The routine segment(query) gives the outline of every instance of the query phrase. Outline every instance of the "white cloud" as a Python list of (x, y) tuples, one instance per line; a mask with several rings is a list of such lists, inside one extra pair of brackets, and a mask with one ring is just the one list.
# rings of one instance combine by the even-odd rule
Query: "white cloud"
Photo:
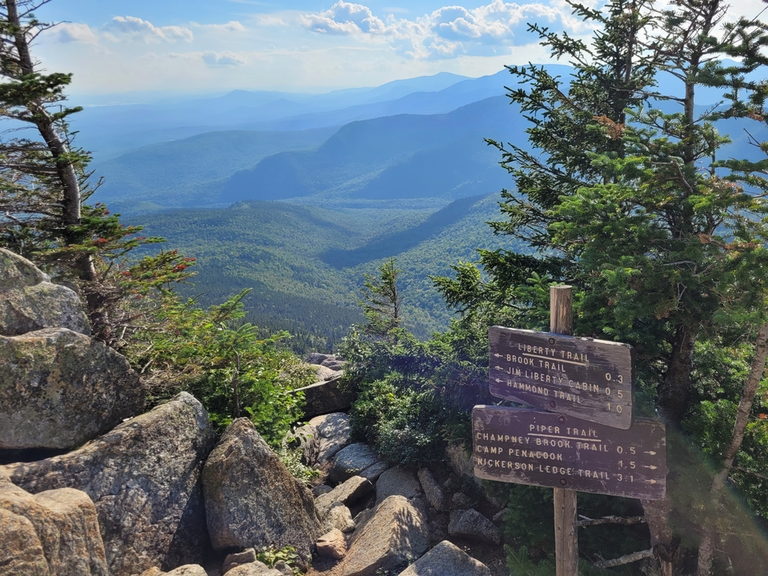
[(192, 42), (194, 38), (192, 31), (188, 28), (179, 26), (168, 26), (156, 27), (151, 22), (132, 16), (117, 16), (104, 28), (116, 38), (122, 37), (126, 37), (136, 41), (147, 43), (170, 42), (170, 43), (180, 41)]
[(246, 63), (246, 59), (241, 56), (232, 52), (225, 51), (223, 52), (207, 51), (201, 56), (206, 65), (210, 67), (228, 67), (242, 65)]
[(243, 24), (237, 21), (230, 21), (223, 24), (205, 24), (193, 23), (190, 25), (201, 30), (216, 32), (239, 33), (246, 32), (247, 30)]
[(567, 28), (572, 32), (579, 31), (580, 20), (572, 18), (569, 9), (564, 9), (558, 5), (539, 2), (521, 5), (500, 0), (493, 0), (488, 4), (470, 10), (461, 6), (446, 6), (415, 19), (397, 18), (391, 13), (384, 19), (377, 17), (367, 6), (338, 0), (329, 10), (318, 13), (303, 14), (300, 19), (302, 26), (315, 33), (353, 36), (371, 41), (388, 41), (397, 52), (408, 57), (420, 59), (451, 58), (466, 54), (485, 54), (489, 52), (488, 45), (503, 48), (529, 40), (515, 42), (516, 34), (525, 31), (528, 22), (534, 21), (544, 23), (555, 30)]
[(340, 0), (333, 5), (329, 10), (316, 14), (308, 14), (301, 17), (302, 23), (305, 27), (315, 32), (335, 34), (382, 34), (388, 32), (387, 27), (381, 19), (374, 16), (371, 10), (365, 6)]
[(75, 23), (61, 23), (54, 27), (52, 33), (56, 41), (64, 43), (79, 42), (90, 44), (96, 44), (99, 38), (87, 24)]

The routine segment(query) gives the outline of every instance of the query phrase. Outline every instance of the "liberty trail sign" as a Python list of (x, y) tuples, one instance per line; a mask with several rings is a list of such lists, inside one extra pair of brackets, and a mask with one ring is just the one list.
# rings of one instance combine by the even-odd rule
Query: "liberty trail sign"
[(490, 368), (489, 373), (491, 395), (552, 412), (569, 415), (616, 428), (627, 429), (632, 425), (634, 372), (631, 346), (621, 343), (494, 326), (489, 329)]

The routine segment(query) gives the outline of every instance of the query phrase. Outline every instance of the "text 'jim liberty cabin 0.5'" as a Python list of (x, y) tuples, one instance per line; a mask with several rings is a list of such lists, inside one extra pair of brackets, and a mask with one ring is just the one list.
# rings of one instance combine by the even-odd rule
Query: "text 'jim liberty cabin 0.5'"
[(489, 373), (490, 393), (496, 397), (532, 406), (546, 411), (569, 415), (615, 428), (627, 429), (632, 425), (634, 369), (631, 346), (614, 342), (494, 326), (489, 329), (490, 366)]

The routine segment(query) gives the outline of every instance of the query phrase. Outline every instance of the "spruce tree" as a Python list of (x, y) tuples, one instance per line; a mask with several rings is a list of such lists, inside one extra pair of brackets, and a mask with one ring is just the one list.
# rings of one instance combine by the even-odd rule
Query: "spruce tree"
[[(563, 281), (575, 286), (576, 334), (632, 343), (637, 353), (641, 411), (659, 413), (674, 431), (695, 406), (695, 345), (710, 337), (728, 338), (752, 334), (763, 321), (768, 275), (765, 163), (726, 159), (722, 148), (731, 141), (717, 129), (719, 119), (751, 118), (761, 122), (766, 85), (749, 79), (767, 63), (762, 54), (768, 42), (768, 28), (757, 19), (725, 23), (727, 5), (720, 0), (674, 0), (667, 9), (656, 10), (652, 1), (612, 0), (601, 12), (572, 3), (575, 12), (599, 28), (591, 45), (531, 25), (552, 54), (575, 66), (570, 79), (554, 78), (539, 66), (509, 68), (523, 86), (509, 93), (529, 121), (530, 153), (521, 146), (496, 142), (516, 189), (502, 192), (501, 210), (505, 220), (491, 224), (496, 232), (527, 241), (531, 252), (522, 255), (503, 251), (481, 252), (480, 265), (486, 275), (459, 265), (456, 279), (440, 279), (438, 285), (448, 301), (469, 316), (484, 308), (489, 319), (512, 308), (522, 325), (542, 329), (543, 297), (532, 295), (531, 286)], [(664, 573), (670, 573), (677, 558), (669, 516), (674, 502), (643, 503)], [(721, 89), (722, 103), (708, 107), (700, 106), (696, 98), (703, 87)], [(691, 517), (688, 521), (705, 522), (705, 517)]]

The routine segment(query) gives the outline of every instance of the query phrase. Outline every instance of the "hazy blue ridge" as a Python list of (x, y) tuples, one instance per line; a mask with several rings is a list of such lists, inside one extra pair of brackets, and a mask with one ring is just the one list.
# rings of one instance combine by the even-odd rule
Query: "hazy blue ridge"
[[(344, 126), (314, 151), (283, 152), (264, 159), (253, 168), (235, 173), (224, 186), (220, 201), (231, 202), (246, 199), (285, 199), (327, 193), (345, 185), (350, 198), (395, 198), (440, 197), (446, 200), (483, 193), (498, 187), (497, 172), (502, 178), (505, 172), (497, 167), (498, 155), (486, 146), (483, 137), (509, 138), (520, 142), (523, 135), (523, 124), (519, 115), (503, 95), (467, 105), (447, 114), (433, 115), (398, 115), (351, 123)], [(473, 185), (461, 187), (469, 181)]]
[[(283, 118), (318, 113), (325, 115), (330, 111), (399, 98), (414, 92), (435, 92), (467, 78), (445, 72), (436, 75), (395, 81), (377, 87), (340, 90), (322, 94), (310, 94), (264, 91), (251, 91), (237, 90), (214, 97), (171, 98), (152, 102), (130, 104), (86, 106), (82, 112), (71, 118), (73, 129), (79, 131), (79, 145), (93, 152), (97, 159), (107, 159), (131, 148), (190, 136), (216, 130), (266, 130), (275, 129), (267, 124)], [(301, 130), (318, 126), (299, 122), (289, 130)], [(322, 124), (324, 128), (346, 122), (331, 120)]]

